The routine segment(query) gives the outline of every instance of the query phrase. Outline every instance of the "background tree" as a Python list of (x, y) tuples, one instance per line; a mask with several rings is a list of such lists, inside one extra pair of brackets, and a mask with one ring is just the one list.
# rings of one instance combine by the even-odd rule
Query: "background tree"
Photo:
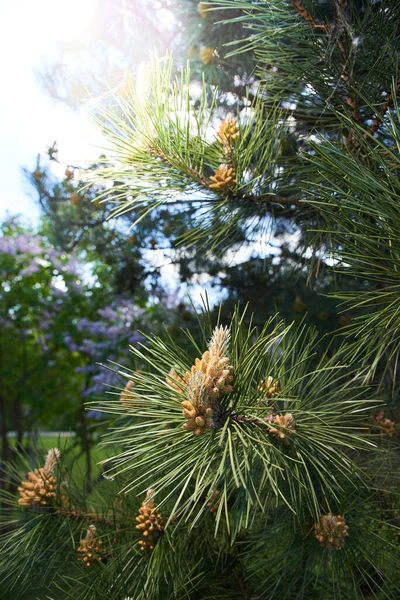
[[(212, 256), (206, 256), (192, 231), (195, 206), (181, 203), (180, 210), (166, 205), (136, 224), (129, 234), (130, 246), (119, 243), (123, 238), (117, 237), (114, 244), (110, 238), (119, 230), (131, 228), (139, 212), (133, 204), (129, 215), (119, 215), (119, 227), (110, 229), (101, 225), (101, 219), (108, 216), (114, 205), (107, 202), (88, 211), (88, 202), (80, 195), (80, 210), (61, 210), (60, 204), (63, 199), (69, 205), (69, 196), (78, 190), (73, 179), (58, 183), (45, 176), (42, 181), (31, 179), (37, 190), (41, 205), (48, 217), (59, 244), (63, 244), (66, 232), (75, 231), (78, 239), (88, 236), (84, 232), (98, 224), (100, 230), (92, 233), (92, 240), (110, 266), (113, 278), (122, 278), (126, 286), (132, 277), (132, 284), (137, 288), (140, 278), (146, 279), (153, 291), (160, 287), (159, 266), (168, 263), (174, 266), (173, 274), (184, 285), (208, 281), (219, 297), (231, 297), (237, 293), (241, 300), (252, 302), (256, 298), (263, 298), (264, 311), (260, 317), (260, 321), (275, 312), (275, 295), (267, 281), (287, 289), (285, 301), (278, 309), (290, 318), (295, 317), (300, 306), (304, 306), (314, 323), (324, 323), (322, 328), (331, 330), (337, 326), (339, 314), (317, 293), (330, 290), (330, 277), (323, 278), (322, 261), (318, 264), (319, 278), (317, 290), (313, 291), (313, 278), (309, 278), (306, 267), (301, 276), (290, 276), (290, 281), (286, 281), (287, 274), (293, 272), (293, 263), (299, 273), (301, 264), (308, 264), (302, 255), (307, 244), (298, 244), (299, 229), (293, 218), (293, 211), (272, 206), (272, 213), (275, 219), (274, 234), (270, 240), (272, 246), (260, 243), (258, 234), (253, 235), (238, 223), (235, 233), (237, 243), (229, 246), (228, 253), (218, 246)], [(201, 103), (201, 87), (203, 79), (209, 84), (206, 93), (208, 101), (213, 96), (212, 118), (215, 128), (227, 116), (249, 105), (262, 79), (260, 73), (256, 74), (256, 63), (253, 49), (248, 47), (237, 56), (227, 56), (230, 45), (246, 38), (247, 30), (241, 18), (241, 9), (219, 9), (217, 14), (211, 5), (187, 1), (173, 2), (161, 8), (154, 6), (153, 14), (158, 18), (168, 11), (168, 25), (171, 29), (171, 44), (176, 50), (175, 72), (181, 70), (188, 55), (190, 59), (191, 99), (195, 108)], [(281, 153), (286, 163), (293, 161), (299, 138), (290, 130), (283, 134)], [(130, 22), (137, 23), (143, 18), (134, 3), (118, 4), (113, 9)], [(130, 33), (122, 26), (123, 20), (118, 17), (114, 22), (119, 41), (126, 49), (133, 47)], [(99, 91), (82, 71), (79, 76), (94, 96)], [(138, 68), (135, 56), (127, 54), (124, 60), (132, 69)], [(122, 96), (129, 93), (129, 82), (124, 78), (119, 88)], [(266, 266), (272, 260), (279, 267), (272, 278)], [(235, 270), (240, 274), (231, 290), (228, 284)], [(87, 198), (93, 198), (99, 190), (87, 188)], [(98, 15), (99, 20), (107, 17), (99, 6)], [(114, 44), (106, 36), (101, 44)], [(68, 81), (68, 65), (62, 71)], [(212, 93), (216, 83), (219, 90), (218, 94)], [(56, 154), (50, 148), (50, 157), (56, 158)], [(221, 22), (232, 16), (228, 24)], [(75, 48), (76, 53), (82, 52), (82, 48)], [(105, 77), (108, 86), (111, 79)], [(289, 107), (285, 97), (285, 109)], [(281, 284), (275, 279), (282, 278)]]
[[(88, 481), (90, 481), (91, 463), (90, 451), (91, 437), (84, 404), (89, 397), (95, 399), (104, 395), (104, 372), (97, 363), (110, 359), (122, 362), (129, 351), (129, 344), (136, 344), (141, 338), (137, 331), (139, 327), (145, 331), (154, 316), (155, 320), (160, 318), (162, 310), (145, 305), (142, 298), (142, 309), (131, 299), (120, 297), (115, 289), (111, 292), (103, 288), (103, 280), (98, 278), (100, 268), (85, 275), (84, 268), (77, 255), (54, 247), (46, 236), (25, 226), (16, 218), (10, 218), (2, 224), (0, 241), (2, 282), (0, 299), (1, 331), (1, 395), (0, 402), (2, 463), (13, 457), (16, 450), (28, 449), (31, 443), (29, 439), (23, 444), (24, 435), (34, 433), (39, 428), (54, 430), (76, 430), (86, 456)], [(15, 430), (15, 442), (11, 448), (8, 434)], [(103, 309), (105, 297), (110, 305)], [(113, 383), (111, 372), (107, 383)], [(164, 314), (164, 322), (168, 324), (168, 318)]]
[[(0, 243), (2, 280), (0, 301), (1, 305), (1, 402), (2, 460), (10, 459), (7, 432), (11, 429), (15, 429), (17, 446), (21, 446), (24, 431), (29, 431), (40, 414), (44, 424), (53, 426), (60, 422), (60, 415), (64, 412), (64, 423), (67, 427), (76, 404), (72, 388), (62, 375), (62, 369), (70, 369), (71, 363), (60, 342), (67, 322), (73, 319), (80, 303), (82, 290), (77, 261), (71, 256), (67, 256), (48, 245), (45, 238), (24, 227), (15, 218), (2, 223)], [(52, 403), (52, 411), (43, 411), (44, 403)]]

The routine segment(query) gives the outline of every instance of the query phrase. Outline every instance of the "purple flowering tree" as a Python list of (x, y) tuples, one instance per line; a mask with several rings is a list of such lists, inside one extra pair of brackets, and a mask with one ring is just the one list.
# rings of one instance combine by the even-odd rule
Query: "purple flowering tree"
[(146, 319), (145, 310), (140, 308), (130, 300), (120, 298), (116, 298), (109, 307), (98, 309), (92, 318), (85, 317), (75, 320), (68, 332), (64, 337), (65, 343), (75, 363), (74, 372), (81, 380), (80, 396), (81, 400), (79, 414), (83, 450), (86, 455), (86, 462), (87, 480), (89, 485), (91, 478), (91, 464), (90, 451), (91, 443), (89, 430), (87, 424), (87, 417), (97, 417), (100, 413), (94, 410), (86, 411), (85, 404), (88, 400), (99, 398), (112, 386), (119, 385), (118, 378), (112, 370), (105, 369), (101, 363), (112, 361), (123, 365), (128, 363), (129, 345), (136, 345), (143, 337), (136, 331), (139, 326), (144, 326)]
[(86, 402), (103, 397), (108, 386), (121, 385), (113, 371), (100, 366), (110, 361), (132, 367), (128, 357), (130, 345), (136, 345), (141, 338), (137, 329), (155, 329), (159, 323), (167, 321), (159, 305), (149, 308), (139, 307), (134, 300), (120, 296), (90, 270), (90, 263), (84, 266), (78, 255), (55, 248), (45, 235), (26, 228), (18, 218), (9, 218), (0, 225), (0, 433), (3, 461), (13, 457), (8, 435), (10, 431), (16, 431), (16, 449), (22, 448), (24, 434), (39, 427), (57, 429), (76, 429), (86, 459), (88, 487), (91, 479), (91, 436), (87, 418), (99, 416), (95, 410), (87, 411)]
[[(15, 429), (18, 448), (22, 443), (23, 433), (31, 428), (40, 413), (45, 421), (51, 414), (52, 410), (42, 411), (44, 401), (49, 406), (55, 406), (63, 385), (59, 365), (60, 359), (65, 359), (67, 355), (60, 344), (62, 337), (61, 332), (66, 326), (82, 294), (82, 289), (77, 260), (49, 246), (44, 237), (24, 227), (18, 218), (8, 218), (0, 227), (0, 420), (0, 430), (3, 460), (9, 458), (10, 450), (7, 434), (10, 429)], [(65, 385), (66, 396), (70, 395), (70, 385)]]

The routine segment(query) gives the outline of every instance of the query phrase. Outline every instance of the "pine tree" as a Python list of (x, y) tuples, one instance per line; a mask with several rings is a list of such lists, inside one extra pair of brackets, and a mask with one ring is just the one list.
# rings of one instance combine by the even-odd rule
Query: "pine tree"
[[(86, 496), (77, 489), (61, 456), (45, 480), (46, 466), (29, 469), (28, 481), (17, 468), (13, 473), (16, 489), (3, 494), (0, 566), (5, 589), (44, 591), (48, 598), (161, 600), (170, 598), (395, 599), (400, 596), (398, 447), (399, 263), (399, 83), (400, 7), (397, 0), (336, 0), (332, 2), (223, 0), (198, 4), (199, 18), (216, 19), (223, 13), (221, 28), (240, 23), (248, 38), (234, 39), (228, 49), (233, 57), (250, 50), (257, 59), (257, 76), (261, 83), (235, 111), (219, 119), (219, 90), (205, 82), (199, 98), (194, 99), (189, 66), (176, 80), (171, 59), (154, 59), (145, 77), (96, 117), (112, 150), (92, 176), (93, 183), (114, 184), (115, 215), (133, 210), (140, 219), (165, 206), (189, 209), (196, 224), (185, 239), (216, 255), (233, 246), (241, 230), (254, 237), (277, 226), (280, 218), (290, 219), (301, 248), (310, 247), (310, 277), (318, 281), (320, 264), (343, 279), (334, 296), (341, 309), (354, 316), (338, 332), (322, 337), (302, 319), (287, 324), (277, 316), (262, 324), (243, 307), (236, 307), (230, 318), (211, 312), (206, 300), (197, 328), (186, 330), (186, 344), (178, 344), (173, 335), (149, 335), (141, 346), (132, 348), (132, 369), (110, 365), (127, 383), (122, 389), (113, 388), (100, 409), (115, 417), (104, 443), (115, 451), (95, 495)], [(221, 57), (208, 49), (201, 54), (207, 64)], [(307, 310), (302, 298), (295, 298), (299, 317)]]

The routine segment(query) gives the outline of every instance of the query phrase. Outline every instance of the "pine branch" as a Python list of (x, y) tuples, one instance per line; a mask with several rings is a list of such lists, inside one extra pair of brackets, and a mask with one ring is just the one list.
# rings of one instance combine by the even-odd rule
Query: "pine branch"
[(312, 27), (320, 30), (324, 32), (328, 30), (326, 25), (311, 15), (304, 6), (302, 0), (291, 0), (296, 8), (299, 15), (304, 19), (310, 23)]
[(386, 100), (383, 104), (379, 112), (375, 117), (371, 125), (368, 130), (364, 134), (364, 138), (368, 139), (374, 135), (378, 130), (383, 121), (384, 117), (389, 109), (392, 105), (396, 97), (400, 92), (400, 78), (395, 87), (394, 93), (389, 93)]
[[(52, 514), (57, 517), (69, 519), (73, 521), (78, 521), (94, 523), (106, 525), (110, 527), (114, 527), (118, 521), (116, 515), (112, 520), (104, 515), (100, 515), (96, 513), (82, 513), (75, 509), (57, 508)], [(123, 522), (126, 523), (128, 518), (124, 517)], [(134, 522), (133, 518), (131, 522)]]

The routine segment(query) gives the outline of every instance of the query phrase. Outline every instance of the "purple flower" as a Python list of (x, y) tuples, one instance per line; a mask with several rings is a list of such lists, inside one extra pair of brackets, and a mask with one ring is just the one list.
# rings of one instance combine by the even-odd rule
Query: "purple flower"
[(30, 276), (40, 271), (40, 267), (35, 259), (33, 259), (28, 266), (21, 270), (20, 273), (21, 276), (26, 277)]
[(10, 238), (4, 236), (0, 238), (0, 253), (9, 254), (7, 255), (15, 256), (17, 250), (14, 243), (13, 242)]
[(90, 410), (86, 413), (88, 418), (91, 419), (100, 419), (104, 416), (101, 411), (91, 409), (93, 410)]

